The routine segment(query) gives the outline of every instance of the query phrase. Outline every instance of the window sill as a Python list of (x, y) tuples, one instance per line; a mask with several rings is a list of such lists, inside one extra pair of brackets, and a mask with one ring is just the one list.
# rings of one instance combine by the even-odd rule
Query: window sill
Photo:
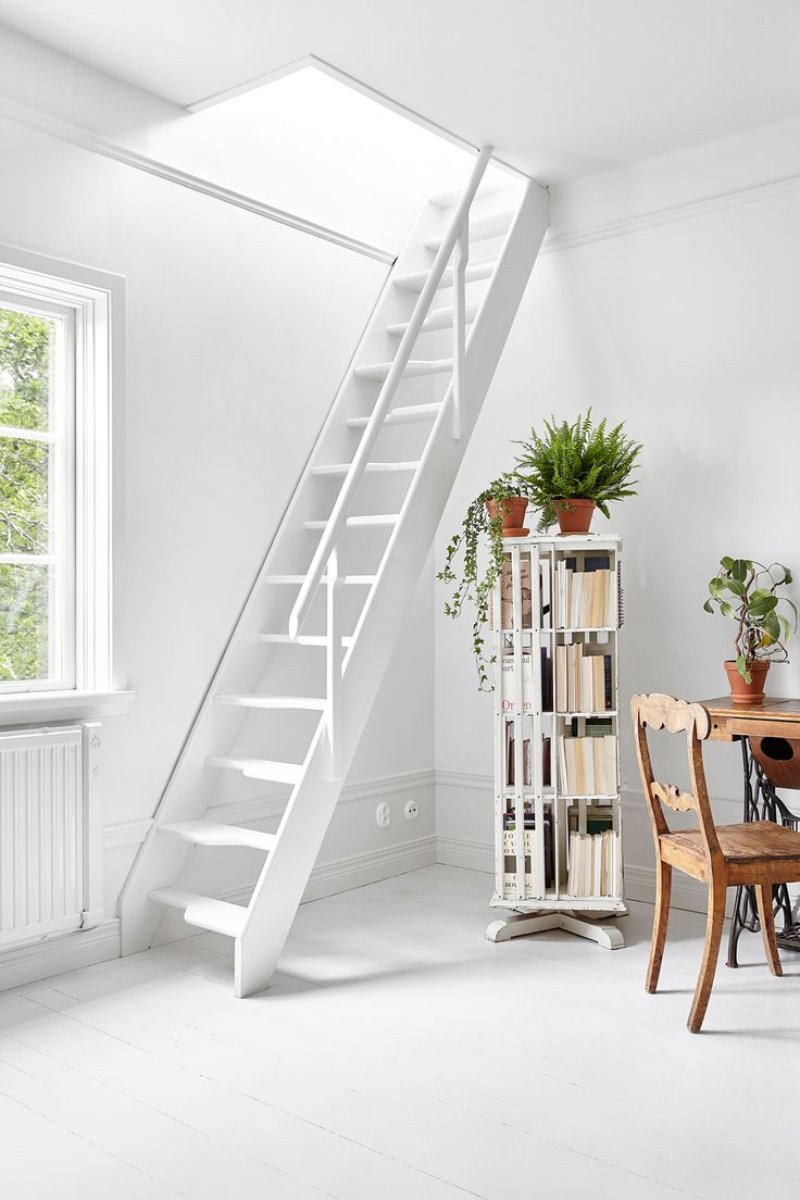
[(95, 719), (128, 714), (136, 694), (128, 689), (109, 692), (81, 691), (35, 692), (0, 694), (0, 727), (16, 724), (35, 722), (42, 720), (68, 720)]

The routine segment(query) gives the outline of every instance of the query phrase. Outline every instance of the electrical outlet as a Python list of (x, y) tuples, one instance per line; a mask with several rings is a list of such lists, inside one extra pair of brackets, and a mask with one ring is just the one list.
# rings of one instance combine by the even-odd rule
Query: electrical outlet
[(406, 801), (404, 808), (404, 815), (407, 821), (411, 821), (415, 820), (419, 817), (420, 811), (417, 801), (413, 800)]
[(376, 808), (375, 817), (376, 824), (381, 828), (387, 828), (391, 822), (391, 810), (389, 804), (385, 802), (380, 802)]

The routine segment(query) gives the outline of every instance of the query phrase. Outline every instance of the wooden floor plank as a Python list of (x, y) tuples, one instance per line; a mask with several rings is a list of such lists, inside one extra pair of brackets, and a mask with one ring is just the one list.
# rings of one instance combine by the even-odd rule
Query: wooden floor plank
[[(785, 1051), (800, 1037), (800, 962), (785, 961), (785, 979), (769, 976), (759, 941), (744, 942), (740, 972), (720, 971), (703, 1036), (686, 1035), (685, 1022), (702, 946), (703, 918), (676, 911), (667, 943), (661, 992), (649, 997), (642, 989), (652, 909), (637, 904), (625, 922), (628, 949), (611, 954), (559, 931), (498, 946), (485, 942), (487, 876), (449, 868), (430, 868), (302, 907), (273, 989), (243, 1002), (232, 998), (229, 942), (208, 933), (0, 995), (0, 1096), (66, 1137), (130, 1171), (145, 1163), (164, 1194), (206, 1198), (226, 1179), (239, 1188), (217, 1195), (298, 1198), (451, 1200), (466, 1196), (503, 1200), (527, 1185), (549, 1198), (764, 1200), (797, 1190), (800, 1174), (791, 1151), (800, 1107), (792, 1056)], [(733, 1155), (707, 1153), (740, 1126), (744, 1105), (754, 1116)]]

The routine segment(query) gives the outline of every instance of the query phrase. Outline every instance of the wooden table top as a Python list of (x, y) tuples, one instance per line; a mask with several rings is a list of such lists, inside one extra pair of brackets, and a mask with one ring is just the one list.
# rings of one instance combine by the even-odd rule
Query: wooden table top
[(712, 726), (711, 739), (731, 740), (735, 737), (750, 736), (782, 736), (794, 740), (800, 739), (800, 699), (768, 697), (759, 705), (734, 705), (729, 695), (696, 701), (709, 711)]

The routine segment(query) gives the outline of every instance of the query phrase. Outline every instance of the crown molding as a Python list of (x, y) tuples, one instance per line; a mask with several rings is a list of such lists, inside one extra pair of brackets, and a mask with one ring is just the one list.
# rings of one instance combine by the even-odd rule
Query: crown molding
[(800, 175), (793, 175), (720, 193), (693, 201), (683, 202), (602, 224), (559, 234), (547, 235), (540, 254), (557, 253), (612, 239), (629, 236), (666, 225), (704, 217), (754, 203), (761, 203), (800, 191)]

